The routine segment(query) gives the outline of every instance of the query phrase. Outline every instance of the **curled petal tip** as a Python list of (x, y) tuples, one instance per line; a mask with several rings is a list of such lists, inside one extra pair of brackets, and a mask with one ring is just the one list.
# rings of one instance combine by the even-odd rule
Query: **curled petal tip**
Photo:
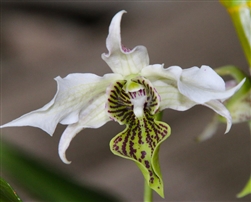
[(229, 116), (224, 117), (226, 118), (226, 123), (227, 121), (226, 125), (227, 123), (226, 129), (224, 133), (225, 134), (229, 132), (232, 126), (232, 118), (230, 114), (229, 112)]
[(115, 15), (120, 14), (121, 14), (121, 15), (125, 13), (127, 13), (127, 11), (126, 10), (122, 10), (120, 11)]
[(77, 124), (72, 124), (67, 127), (61, 137), (59, 143), (58, 152), (61, 159), (65, 164), (69, 164), (72, 162), (67, 160), (66, 155), (65, 153), (69, 146), (71, 141), (82, 128), (77, 126), (79, 125)]
[(227, 124), (226, 130), (225, 130), (224, 134), (226, 134), (230, 131), (232, 124), (231, 122), (231, 124)]
[(66, 164), (70, 164), (72, 162), (68, 160), (67, 160), (66, 156), (64, 152), (59, 151), (59, 155), (61, 160)]
[(127, 76), (131, 74), (136, 74), (140, 72), (142, 68), (148, 65), (149, 65), (149, 59), (148, 55), (147, 50), (145, 47), (141, 46), (137, 46), (132, 49), (126, 48), (126, 46), (123, 46), (121, 42), (121, 21), (123, 14), (127, 12), (124, 10), (120, 10), (112, 19), (109, 28), (109, 32), (107, 37), (106, 40), (106, 45), (108, 52), (109, 53), (103, 53), (101, 56), (103, 60), (107, 63), (114, 73), (119, 73), (120, 75)]

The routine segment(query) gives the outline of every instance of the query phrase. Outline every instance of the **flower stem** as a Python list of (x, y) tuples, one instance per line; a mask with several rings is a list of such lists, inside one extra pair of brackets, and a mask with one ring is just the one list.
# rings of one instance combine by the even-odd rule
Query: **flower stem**
[(251, 72), (251, 56), (250, 58), (251, 50), (251, 46), (250, 29), (251, 15), (250, 17), (251, 1), (249, 0), (241, 0), (243, 1), (235, 0), (230, 0), (228, 1), (222, 0), (219, 1), (225, 6), (229, 13), (237, 33), (243, 49)]
[(144, 190), (144, 202), (152, 202), (152, 190), (149, 186), (147, 181), (145, 179)]

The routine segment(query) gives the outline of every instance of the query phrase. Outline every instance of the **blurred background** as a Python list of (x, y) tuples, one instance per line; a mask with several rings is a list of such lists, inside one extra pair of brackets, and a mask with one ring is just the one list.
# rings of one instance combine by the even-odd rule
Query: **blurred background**
[[(52, 99), (56, 91), (56, 82), (52, 79), (58, 76), (64, 77), (70, 73), (94, 73), (101, 76), (111, 71), (100, 56), (103, 52), (107, 52), (105, 42), (108, 32), (108, 26), (113, 16), (119, 11), (125, 9), (128, 13), (123, 16), (122, 25), (122, 41), (125, 46), (132, 48), (139, 44), (147, 47), (151, 64), (165, 64), (165, 67), (176, 65), (186, 68), (194, 66), (208, 65), (214, 68), (225, 65), (232, 64), (238, 66), (248, 73), (246, 61), (230, 18), (224, 7), (217, 1), (188, 1), (180, 1), (148, 2), (144, 1), (112, 2), (105, 1), (79, 2), (22, 2), (18, 3), (4, 2), (1, 7), (1, 125), (30, 111), (41, 107)], [(162, 145), (160, 151), (160, 163), (163, 177), (165, 193), (165, 200), (154, 194), (154, 201), (250, 201), (250, 196), (240, 199), (235, 197), (248, 180), (250, 173), (250, 133), (247, 124), (233, 125), (232, 129), (229, 134), (224, 135), (226, 125), (221, 124), (213, 138), (198, 144), (195, 139), (212, 119), (214, 114), (211, 110), (201, 106), (197, 106), (185, 112), (178, 112), (171, 110), (165, 111), (163, 120), (171, 126), (172, 134)], [(109, 149), (109, 140), (125, 128), (114, 122), (110, 122), (99, 129), (86, 129), (78, 134), (72, 142), (67, 152), (67, 158), (73, 162), (69, 165), (64, 164), (58, 157), (58, 143), (65, 126), (59, 125), (52, 138), (40, 129), (28, 127), (3, 129), (1, 139), (10, 142), (25, 151), (59, 170), (66, 172), (74, 179), (112, 193), (122, 200), (127, 201), (142, 201), (144, 179), (137, 166), (132, 162), (113, 155)], [(24, 201), (38, 201), (35, 197), (30, 195), (20, 186), (6, 176)]]

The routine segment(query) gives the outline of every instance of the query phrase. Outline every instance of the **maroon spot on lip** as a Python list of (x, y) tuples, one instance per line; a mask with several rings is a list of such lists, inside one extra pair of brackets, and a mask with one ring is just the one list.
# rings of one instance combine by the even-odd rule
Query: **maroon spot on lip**
[(145, 160), (144, 163), (145, 161), (146, 168), (150, 168), (150, 164), (149, 161)]
[(119, 149), (119, 147), (115, 145), (113, 147), (114, 150), (118, 151)]
[(141, 151), (141, 158), (144, 159), (146, 155), (146, 151)]

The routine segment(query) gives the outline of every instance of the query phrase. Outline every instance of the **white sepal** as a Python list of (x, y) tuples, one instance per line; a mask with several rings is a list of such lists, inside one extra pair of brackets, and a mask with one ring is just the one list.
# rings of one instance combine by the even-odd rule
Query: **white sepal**
[(78, 122), (82, 111), (89, 107), (95, 99), (101, 95), (99, 94), (105, 94), (106, 88), (108, 85), (118, 79), (121, 79), (121, 76), (117, 74), (107, 74), (102, 77), (98, 76), (94, 74), (80, 74), (76, 73), (74, 74), (70, 74), (64, 78), (58, 77), (54, 78), (57, 82), (57, 91), (53, 99), (47, 104), (43, 107), (39, 109), (26, 114), (4, 125), (0, 126), (0, 128), (8, 127), (21, 126), (30, 126), (37, 127), (52, 135), (58, 123), (65, 124), (72, 124)]
[(122, 15), (127, 12), (123, 10), (122, 10), (115, 15), (112, 20), (109, 28), (109, 32), (108, 36), (106, 40), (106, 44), (108, 51), (108, 53), (104, 53), (102, 54), (102, 58), (108, 65), (112, 70), (114, 73), (118, 73), (124, 76), (126, 76), (132, 74), (136, 74), (140, 72), (142, 68), (143, 68), (149, 64), (149, 57), (147, 51), (147, 49), (143, 46), (138, 46), (131, 50), (121, 45), (121, 30), (120, 26)]
[(222, 116), (226, 119), (227, 125), (225, 132), (226, 133), (228, 133), (231, 128), (232, 124), (232, 118), (230, 113), (226, 107), (221, 102), (217, 100), (212, 100), (208, 102), (203, 104), (203, 105), (208, 107), (215, 111), (218, 114)]
[(202, 104), (207, 102), (211, 100), (223, 100), (227, 99), (233, 95), (243, 84), (246, 80), (244, 79), (236, 86), (235, 87), (228, 90), (225, 90), (225, 83), (224, 81), (214, 70), (207, 66), (202, 66), (201, 68), (195, 67), (190, 68), (183, 70), (183, 71), (179, 80), (178, 81), (178, 85), (179, 91), (190, 99), (199, 104)]

